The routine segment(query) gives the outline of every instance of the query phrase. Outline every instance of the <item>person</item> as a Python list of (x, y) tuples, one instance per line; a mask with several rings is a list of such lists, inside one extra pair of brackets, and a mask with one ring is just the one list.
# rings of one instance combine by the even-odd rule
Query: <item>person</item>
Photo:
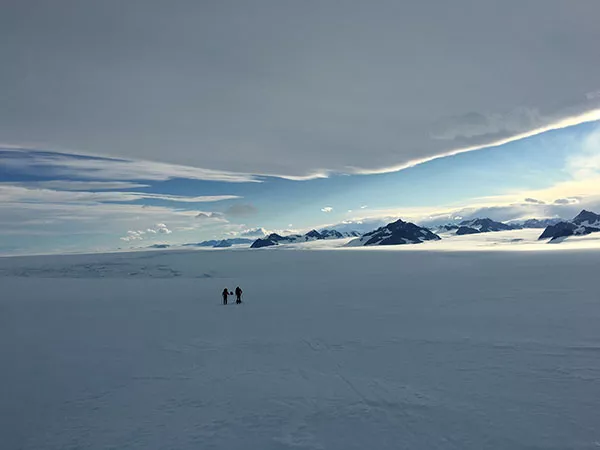
[(236, 300), (236, 304), (239, 304), (243, 301), (241, 300), (242, 294), (243, 292), (239, 286), (235, 289)]
[(233, 295), (233, 292), (229, 292), (227, 288), (225, 288), (222, 293), (223, 301), (223, 305), (227, 305), (228, 294), (229, 295)]

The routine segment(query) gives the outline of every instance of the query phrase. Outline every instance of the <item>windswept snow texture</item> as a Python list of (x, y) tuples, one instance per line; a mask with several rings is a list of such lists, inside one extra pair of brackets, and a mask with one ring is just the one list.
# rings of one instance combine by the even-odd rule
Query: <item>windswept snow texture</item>
[[(600, 445), (600, 300), (596, 281), (600, 258), (599, 251), (463, 252), (412, 251), (405, 249), (284, 250), (162, 251), (85, 256), (0, 258), (0, 356), (0, 448), (9, 450), (120, 449), (160, 450), (169, 449), (340, 449), (457, 449), (597, 449)], [(244, 291), (244, 304), (221, 306), (220, 291), (240, 285)]]

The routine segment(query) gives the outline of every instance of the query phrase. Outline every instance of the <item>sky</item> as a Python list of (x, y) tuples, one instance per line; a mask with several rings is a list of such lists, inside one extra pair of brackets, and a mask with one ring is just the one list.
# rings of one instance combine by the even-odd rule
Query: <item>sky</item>
[(0, 102), (0, 254), (100, 251), (228, 237), (257, 237), (266, 232), (290, 233), (331, 226), (345, 230), (367, 231), (399, 217), (427, 225), (480, 216), (506, 221), (532, 217), (571, 217), (584, 207), (600, 212), (600, 31), (595, 18), (600, 15), (600, 3), (593, 1), (464, 1), (449, 2), (353, 1), (172, 1), (0, 0), (3, 12), (0, 16)]

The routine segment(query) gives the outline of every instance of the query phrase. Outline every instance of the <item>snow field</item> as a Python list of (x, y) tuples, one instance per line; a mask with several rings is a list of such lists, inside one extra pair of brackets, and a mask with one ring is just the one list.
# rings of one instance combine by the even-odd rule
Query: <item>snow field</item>
[[(596, 282), (600, 258), (598, 251), (524, 252), (344, 251), (264, 250), (178, 251), (0, 259), (0, 356), (0, 433), (3, 449), (532, 449), (597, 449), (600, 445), (600, 334), (600, 299)], [(221, 306), (220, 291), (226, 286), (232, 291), (238, 283), (244, 291), (244, 305)]]

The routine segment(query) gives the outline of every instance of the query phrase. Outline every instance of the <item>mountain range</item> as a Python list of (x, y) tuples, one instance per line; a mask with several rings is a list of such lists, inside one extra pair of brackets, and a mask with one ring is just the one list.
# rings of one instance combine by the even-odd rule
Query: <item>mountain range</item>
[(554, 225), (562, 221), (562, 219), (558, 218), (550, 218), (546, 219), (529, 219), (519, 223), (519, 222), (514, 223), (514, 225), (520, 225), (521, 228), (535, 229), (538, 228), (545, 228), (549, 226)]
[(510, 225), (506, 224), (502, 222), (498, 222), (488, 218), (475, 218), (477, 219), (468, 220), (460, 222), (459, 227), (456, 232), (456, 235), (461, 235), (481, 233), (503, 231), (514, 229), (514, 227)]
[(258, 239), (252, 243), (251, 248), (260, 248), (285, 244), (298, 243), (319, 240), (325, 240), (338, 239), (350, 237), (356, 237), (360, 235), (358, 232), (350, 231), (352, 232), (340, 232), (336, 230), (331, 230), (325, 229), (320, 231), (312, 230), (302, 236), (298, 234), (286, 236), (282, 236), (276, 233), (273, 233), (263, 238)]
[[(503, 223), (487, 218), (477, 218), (456, 223), (451, 223), (440, 226), (433, 230), (400, 219), (362, 235), (356, 231), (341, 232), (334, 229), (311, 230), (305, 234), (298, 234), (283, 236), (276, 233), (272, 233), (265, 237), (254, 240), (246, 238), (233, 238), (218, 240), (209, 240), (196, 243), (183, 244), (184, 247), (227, 248), (236, 245), (247, 245), (252, 249), (288, 244), (300, 243), (321, 240), (329, 240), (355, 237), (346, 246), (353, 247), (362, 246), (418, 244), (425, 241), (442, 239), (437, 233), (464, 235), (529, 228), (542, 228), (546, 227), (539, 239), (549, 239), (553, 241), (572, 235), (582, 235), (600, 231), (600, 215), (584, 210), (571, 221), (562, 221), (558, 219), (530, 219), (520, 222)], [(148, 248), (170, 248), (170, 244), (154, 244)]]
[(230, 247), (234, 245), (250, 244), (254, 241), (252, 239), (242, 238), (229, 238), (231, 239), (215, 240), (210, 240), (204, 241), (197, 243), (188, 243), (180, 245), (162, 244), (155, 244), (148, 246), (148, 248), (159, 249), (164, 249), (172, 247), (192, 247), (215, 248), (226, 248)]
[(453, 232), (457, 235), (464, 235), (500, 231), (519, 229), (529, 229), (542, 228), (559, 223), (561, 219), (554, 218), (546, 219), (528, 219), (524, 221), (516, 221), (508, 223), (495, 221), (489, 218), (477, 218), (463, 221), (458, 224), (451, 223), (438, 227), (434, 232), (443, 233)]
[(244, 238), (228, 238), (230, 239), (216, 240), (211, 240), (203, 241), (199, 243), (190, 243), (182, 245), (189, 248), (191, 246), (196, 247), (202, 247), (223, 248), (227, 248), (235, 245), (250, 244), (254, 241), (252, 239)]
[(578, 236), (585, 235), (596, 232), (600, 232), (600, 215), (583, 209), (576, 217), (569, 221), (563, 221), (553, 225), (549, 225), (539, 237), (540, 240), (546, 239), (550, 239), (550, 242), (556, 242), (570, 236)]

